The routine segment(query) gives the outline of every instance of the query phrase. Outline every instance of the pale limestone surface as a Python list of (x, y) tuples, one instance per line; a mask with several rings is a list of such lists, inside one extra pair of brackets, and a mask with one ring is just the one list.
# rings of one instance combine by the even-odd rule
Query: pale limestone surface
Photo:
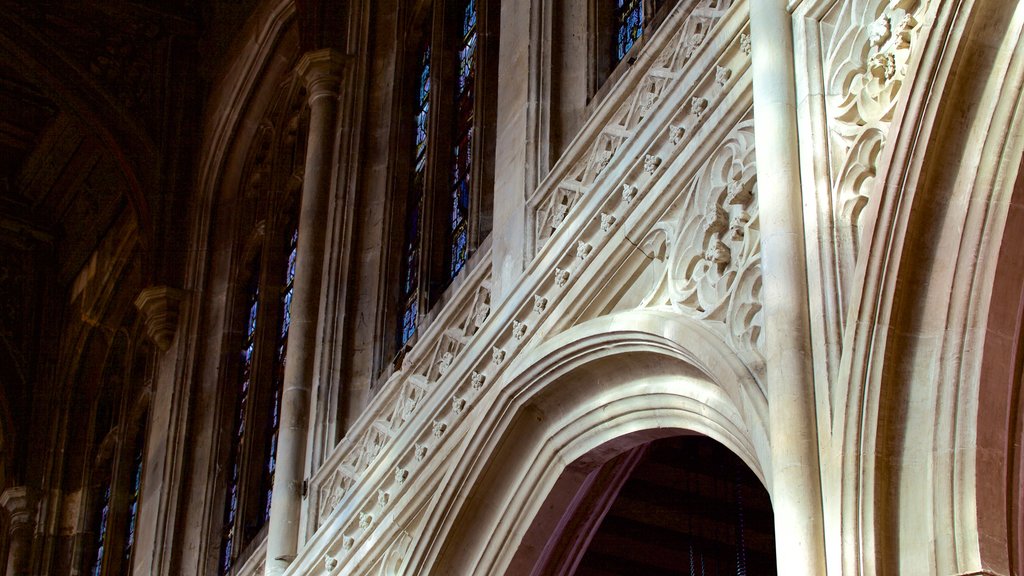
[[(322, 284), (307, 297), (306, 365), (286, 414), (299, 428), (281, 447), (293, 465), (288, 498), (276, 496), (267, 544), (260, 543), (239, 574), (406, 574), (528, 574), (538, 560), (544, 502), (565, 502), (584, 473), (637, 444), (684, 430), (711, 436), (738, 454), (764, 482), (774, 505), (780, 574), (1019, 574), (1022, 560), (1021, 393), (1015, 365), (1021, 296), (1021, 201), (1015, 187), (1024, 146), (1020, 102), (1024, 77), (1020, 4), (1001, 0), (803, 0), (680, 0), (628, 68), (588, 104), (580, 102), (588, 77), (575, 65), (586, 18), (573, 28), (556, 0), (501, 2), (493, 230), (400, 363), (376, 373), (371, 342), (386, 330), (378, 313), (387, 239), (384, 228), (392, 150), (375, 139), (389, 122), (389, 102), (363, 116), (356, 88), (367, 84), (371, 100), (394, 97), (378, 73), (395, 65), (387, 51), (345, 67), (337, 120), (310, 133), (341, 167), (330, 174), (316, 208), (329, 233), (308, 259)], [(267, 2), (252, 46), (224, 81), (212, 111), (199, 185), (215, 212), (217, 187), (241, 168), (229, 162), (231, 136), (246, 131), (234, 104), (258, 89), (260, 73), (288, 74), (290, 57), (273, 48), (292, 26), (289, 1)], [(209, 394), (219, 345), (200, 338), (219, 321), (196, 307), (217, 307), (227, 266), (220, 239), (198, 234), (195, 284), (205, 301), (182, 303), (179, 326), (194, 353), (170, 344), (161, 365), (161, 381), (180, 385), (184, 353), (199, 356), (197, 395)], [(167, 469), (156, 499), (144, 500), (142, 518), (155, 523), (158, 509), (184, 515), (175, 545), (211, 555), (210, 453), (196, 448), (188, 513), (175, 501), (175, 458), (158, 451), (178, 441), (174, 422), (156, 426), (151, 450)], [(146, 525), (139, 532), (153, 552), (151, 574), (169, 573), (161, 557), (172, 542), (171, 528)], [(207, 574), (209, 562), (181, 563), (183, 574)], [(343, 350), (353, 351), (348, 372), (336, 368)], [(198, 414), (201, 423), (213, 427), (213, 414)], [(385, 17), (372, 26), (397, 26)]]

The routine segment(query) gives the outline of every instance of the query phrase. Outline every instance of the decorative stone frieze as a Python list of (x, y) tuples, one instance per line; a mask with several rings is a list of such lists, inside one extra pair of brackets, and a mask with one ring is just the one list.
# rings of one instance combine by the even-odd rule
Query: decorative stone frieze
[(528, 330), (528, 326), (526, 323), (518, 321), (513, 321), (512, 332), (513, 337), (517, 340), (523, 340)]
[(558, 287), (564, 287), (568, 283), (570, 276), (570, 271), (559, 267), (556, 267), (554, 273), (555, 282)]
[(760, 244), (754, 157), (753, 125), (749, 120), (738, 125), (684, 188), (678, 208), (651, 233), (666, 245), (666, 260), (661, 278), (655, 282), (644, 302), (651, 306), (670, 305), (680, 312), (709, 321), (727, 333), (723, 335), (740, 352), (759, 354), (762, 347)]
[(893, 2), (885, 0), (857, 0), (842, 4), (836, 28), (845, 32), (832, 34), (828, 40), (824, 70), (825, 118), (828, 128), (828, 153), (817, 156), (828, 164), (831, 175), (838, 263), (842, 271), (840, 279), (851, 277), (858, 257), (861, 231), (861, 217), (875, 187), (876, 170), (900, 96), (919, 30), (918, 22), (928, 3), (923, 1)]
[(540, 295), (534, 295), (534, 302), (533, 311), (538, 314), (543, 314), (547, 307), (548, 299)]
[[(675, 14), (665, 22), (649, 50), (656, 51), (654, 58), (643, 59), (636, 64), (634, 92), (623, 99), (606, 124), (595, 129), (597, 134), (582, 134), (578, 141), (588, 143), (570, 149), (546, 181), (533, 195), (529, 202), (532, 209), (534, 250), (539, 250), (556, 230), (562, 226), (567, 216), (596, 182), (619, 157), (617, 153), (637, 132), (643, 122), (649, 121), (664, 104), (664, 97), (684, 74), (705, 45), (705, 40), (733, 4), (732, 0), (702, 0), (689, 6), (689, 11)], [(729, 70), (712, 77), (711, 81), (721, 78), (720, 88), (733, 76)], [(705, 95), (696, 115), (703, 115), (710, 105)]]
[(474, 371), (471, 375), (472, 388), (479, 390), (485, 384), (486, 380), (486, 375), (476, 371)]
[(452, 396), (452, 412), (456, 415), (460, 415), (464, 410), (466, 406), (466, 399), (456, 396)]
[[(348, 491), (342, 500), (348, 515), (331, 521), (332, 528), (356, 540), (347, 549), (369, 550), (368, 531), (359, 530), (354, 511), (373, 508), (376, 490), (392, 490), (392, 496), (381, 515), (413, 494), (406, 490), (396, 492), (397, 486), (426, 481), (419, 471), (433, 470), (462, 435), (466, 419), (452, 417), (501, 381), (501, 374), (553, 323), (563, 316), (547, 313), (564, 305), (567, 295), (589, 294), (581, 282), (595, 262), (602, 262), (614, 229), (631, 236), (643, 232), (632, 227), (654, 225), (627, 218), (639, 205), (660, 200), (665, 194), (682, 193), (681, 184), (665, 184), (678, 176), (677, 157), (705, 145), (700, 136), (718, 125), (710, 121), (697, 126), (687, 104), (696, 92), (709, 101), (704, 118), (714, 118), (724, 89), (716, 82), (716, 66), (730, 69), (727, 87), (750, 82), (737, 40), (741, 18), (731, 20), (733, 40), (717, 47), (721, 52), (703, 56), (701, 71), (687, 69), (687, 61), (703, 51), (708, 32), (726, 12), (731, 2), (698, 3), (693, 14), (674, 13), (665, 24), (666, 36), (656, 37), (650, 49), (673, 54), (664, 59), (661, 52), (642, 62), (657, 79), (640, 83), (641, 89), (623, 100), (624, 104), (588, 142), (589, 148), (572, 148), (528, 203), (542, 218), (533, 222), (537, 249), (552, 241), (544, 260), (529, 269), (520, 287), (524, 295), (492, 310), (489, 298), (489, 269), (475, 269), (407, 355), (401, 371), (391, 376), (367, 410), (391, 432), (381, 443), (387, 468), (380, 469), (376, 461), (359, 455), (370, 433), (369, 416), (359, 420), (310, 482), (316, 487), (330, 477), (330, 470), (348, 469), (364, 489)], [(643, 123), (660, 119), (646, 130), (644, 140), (631, 140)], [(690, 84), (667, 91), (686, 69)], [(741, 221), (738, 207), (720, 234), (729, 241), (729, 221)], [(323, 513), (311, 519), (310, 533), (326, 521)], [(343, 568), (354, 554), (339, 556)], [(678, 142), (670, 143), (670, 132), (678, 133)], [(395, 438), (401, 438), (402, 446), (388, 446)], [(575, 211), (582, 202), (588, 207), (584, 213)], [(621, 153), (623, 144), (631, 147), (629, 153)], [(553, 241), (555, 231), (567, 230)], [(440, 422), (446, 427), (437, 435)], [(683, 142), (683, 134), (694, 138)]]

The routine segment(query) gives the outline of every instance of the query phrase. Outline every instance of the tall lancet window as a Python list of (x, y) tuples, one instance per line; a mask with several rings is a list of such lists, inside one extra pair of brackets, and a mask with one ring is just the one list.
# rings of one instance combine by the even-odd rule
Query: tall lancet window
[(414, 154), (413, 170), (408, 195), (401, 286), (401, 296), (402, 306), (399, 328), (399, 337), (400, 345), (406, 344), (416, 332), (416, 326), (419, 312), (421, 256), (424, 232), (423, 222), (427, 166), (427, 153), (431, 87), (430, 45), (426, 42), (423, 46), (417, 69), (417, 105), (415, 113)]
[(269, 520), (274, 478), (276, 471), (278, 440), (280, 425), (280, 411), (286, 361), (287, 344), (291, 321), (291, 304), (294, 290), (295, 268), (297, 254), (298, 230), (293, 227), (289, 243), (287, 265), (280, 302), (281, 314), (281, 325), (277, 335), (274, 364), (274, 374), (270, 404), (270, 410), (267, 424), (266, 457), (260, 491), (263, 500), (262, 505), (264, 522)]
[(143, 469), (145, 432), (144, 428), (136, 434), (132, 454), (128, 490), (126, 532), (124, 550), (124, 555), (127, 565), (131, 566), (132, 557), (136, 540), (136, 535), (138, 524)]
[(104, 561), (106, 553), (106, 543), (110, 520), (111, 504), (111, 495), (112, 487), (109, 479), (100, 492), (98, 516), (96, 542), (96, 558), (91, 570), (92, 576), (100, 576), (103, 572)]
[(298, 225), (298, 210), (309, 123), (308, 99), (301, 79), (293, 74), (280, 82), (278, 91), (267, 103), (259, 129), (248, 145), (248, 157), (238, 204), (229, 208), (237, 214), (231, 269), (233, 290), (225, 297), (226, 313), (224, 320), (221, 392), (217, 410), (222, 423), (217, 439), (218, 478), (222, 491), (217, 496), (218, 514), (211, 518), (212, 534), (220, 534), (219, 556), (211, 555), (206, 571), (230, 574), (249, 570), (257, 560), (259, 547), (266, 536), (273, 499), (273, 486), (279, 463), (279, 435), (288, 343), (292, 329), (298, 251), (302, 241)]
[(73, 572), (95, 576), (131, 574), (141, 508), (149, 395), (152, 386), (153, 358), (142, 324), (137, 317), (129, 315), (110, 341), (100, 377), (90, 375), (86, 380), (90, 382), (74, 393), (82, 396), (71, 401), (77, 412), (69, 426), (76, 430), (91, 430), (82, 436), (91, 437), (93, 460), (89, 472), (88, 489), (84, 494), (82, 513), (83, 523), (80, 555)]
[(242, 458), (247, 438), (246, 429), (256, 347), (256, 332), (259, 309), (259, 268), (255, 265), (246, 292), (246, 327), (240, 353), (240, 372), (234, 416), (233, 436), (227, 468), (228, 486), (222, 530), (221, 565), (221, 574), (227, 574), (231, 569), (235, 556), (235, 548), (239, 534), (239, 508), (242, 485)]
[(394, 267), (388, 316), (396, 327), (397, 355), (412, 344), (425, 319), (432, 318), (448, 287), (472, 263), (471, 257), (490, 233), (491, 221), (496, 85), (498, 3), (479, 0), (436, 0), (410, 12), (404, 62), (398, 83), (402, 88), (401, 123), (395, 126), (401, 154), (397, 160), (395, 188), (404, 202), (395, 207), (393, 225), (395, 241), (401, 241), (401, 261)]
[(477, 31), (477, 9), (475, 0), (468, 0), (462, 13), (461, 37), (459, 46), (455, 103), (455, 132), (451, 173), (452, 187), (450, 196), (451, 208), (449, 235), (450, 239), (449, 270), (450, 278), (454, 278), (465, 264), (468, 256), (470, 195), (473, 164), (472, 160), (475, 105), (475, 83)]

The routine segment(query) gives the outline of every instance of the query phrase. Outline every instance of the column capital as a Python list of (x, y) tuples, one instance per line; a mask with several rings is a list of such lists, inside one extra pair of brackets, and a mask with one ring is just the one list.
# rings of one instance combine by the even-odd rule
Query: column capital
[(306, 52), (299, 60), (296, 66), (296, 74), (302, 78), (309, 94), (309, 100), (312, 104), (314, 99), (324, 96), (337, 96), (340, 84), (340, 75), (347, 59), (343, 54), (334, 49), (327, 48)]
[(36, 494), (34, 489), (26, 486), (15, 486), (4, 490), (0, 497), (0, 507), (6, 510), (10, 517), (12, 529), (31, 524), (34, 520), (36, 500)]
[(178, 289), (163, 285), (151, 286), (141, 290), (134, 303), (143, 316), (147, 334), (161, 350), (166, 351), (172, 342), (177, 328), (179, 307), (186, 294), (183, 290)]

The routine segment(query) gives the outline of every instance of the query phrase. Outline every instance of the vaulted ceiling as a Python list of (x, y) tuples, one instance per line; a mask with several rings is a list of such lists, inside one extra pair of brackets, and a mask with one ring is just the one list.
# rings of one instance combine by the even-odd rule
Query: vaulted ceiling
[[(134, 249), (144, 252), (140, 282), (172, 284), (182, 269), (179, 244), (189, 214), (195, 156), (199, 148), (204, 100), (220, 69), (231, 56), (232, 44), (257, 0), (0, 0), (0, 376), (2, 421), (17, 429), (31, 416), (32, 396), (46, 390), (64, 330), (77, 279), (90, 270), (90, 261), (115, 237), (132, 235)], [(0, 429), (0, 454), (11, 458), (3, 444), (17, 440), (13, 430)]]

